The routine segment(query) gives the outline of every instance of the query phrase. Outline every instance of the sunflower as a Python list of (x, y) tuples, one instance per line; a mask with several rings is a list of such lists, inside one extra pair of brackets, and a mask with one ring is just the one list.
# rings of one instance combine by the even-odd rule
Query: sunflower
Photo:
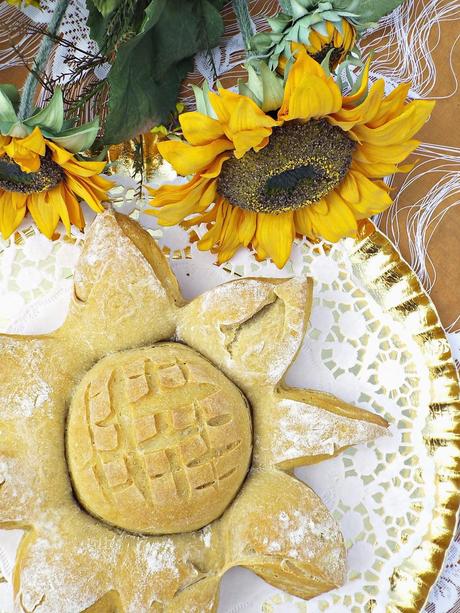
[(0, 232), (5, 239), (14, 233), (28, 210), (41, 232), (51, 239), (60, 219), (69, 234), (71, 225), (83, 229), (85, 222), (78, 198), (85, 200), (94, 211), (99, 212), (103, 210), (101, 201), (108, 199), (107, 191), (113, 184), (99, 175), (104, 168), (106, 162), (86, 162), (79, 160), (70, 152), (44, 137), (39, 127), (35, 127), (31, 133), (24, 137), (0, 136)]
[(290, 55), (281, 54), (278, 61), (278, 70), (282, 73), (284, 73), (288, 59), (297, 53), (299, 49), (304, 48), (310, 57), (321, 63), (330, 52), (329, 63), (330, 69), (335, 69), (339, 64), (345, 60), (355, 46), (357, 34), (355, 29), (350, 22), (342, 18), (339, 26), (329, 21), (324, 22), (324, 28), (318, 31), (314, 29), (310, 31), (306, 45), (299, 42), (290, 42), (289, 47)]
[(329, 3), (319, 3), (315, 8), (309, 0), (296, 1), (292, 4), (290, 12), (280, 12), (274, 17), (267, 19), (272, 31), (257, 33), (252, 40), (253, 49), (264, 57), (269, 57), (269, 65), (273, 70), (277, 69), (283, 73), (289, 60), (291, 60), (301, 47), (314, 59), (320, 63), (329, 55), (329, 65), (332, 71), (352, 53), (357, 55), (356, 42), (360, 23), (358, 14), (334, 9)]
[(154, 210), (146, 211), (157, 216), (160, 224), (167, 226), (182, 222), (187, 227), (203, 223), (208, 224), (208, 230), (198, 242), (198, 248), (218, 253), (218, 263), (228, 260), (240, 246), (252, 246), (259, 259), (271, 258), (280, 269), (287, 262), (295, 235), (335, 242), (341, 238), (357, 236), (358, 221), (385, 210), (392, 202), (382, 178), (408, 167), (397, 167), (419, 144), (413, 137), (430, 115), (434, 102), (418, 100), (405, 104), (410, 84), (399, 85), (389, 96), (384, 95), (384, 80), (379, 80), (367, 92), (369, 64), (365, 69), (360, 87), (353, 95), (343, 96), (334, 79), (301, 48), (287, 78), (283, 101), (275, 118), (265, 113), (248, 97), (223, 89), (208, 95), (215, 118), (199, 112), (182, 113), (180, 120), (186, 141), (166, 141), (159, 144), (159, 151), (180, 175), (193, 175), (190, 181), (180, 185), (166, 185), (151, 190)]

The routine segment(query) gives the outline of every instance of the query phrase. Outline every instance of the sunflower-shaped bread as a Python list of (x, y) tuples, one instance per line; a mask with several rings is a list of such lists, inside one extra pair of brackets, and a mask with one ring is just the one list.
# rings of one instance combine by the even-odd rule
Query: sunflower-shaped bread
[(276, 279), (248, 278), (228, 282), (186, 303), (162, 253), (151, 237), (132, 220), (108, 211), (95, 218), (74, 274), (74, 291), (66, 321), (60, 329), (43, 336), (0, 336), (0, 526), (26, 529), (18, 554), (13, 577), (17, 612), (64, 613), (122, 611), (126, 613), (216, 611), (219, 582), (224, 572), (235, 565), (247, 567), (275, 586), (306, 599), (342, 584), (345, 577), (345, 548), (338, 525), (314, 492), (292, 475), (292, 468), (329, 458), (349, 445), (374, 439), (386, 431), (386, 422), (376, 415), (344, 403), (329, 394), (286, 387), (282, 378), (302, 343), (310, 311), (312, 284), (309, 278)]

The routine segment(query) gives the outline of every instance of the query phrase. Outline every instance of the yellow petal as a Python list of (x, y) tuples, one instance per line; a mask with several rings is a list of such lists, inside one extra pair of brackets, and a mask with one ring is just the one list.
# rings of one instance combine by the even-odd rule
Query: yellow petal
[(406, 106), (399, 116), (376, 128), (370, 128), (365, 125), (356, 126), (353, 131), (358, 138), (362, 141), (377, 145), (394, 145), (411, 139), (416, 132), (420, 129), (427, 120), (431, 113), (434, 106), (434, 101), (422, 100), (416, 100)]
[(309, 210), (310, 206), (306, 206), (306, 207), (299, 209), (294, 212), (294, 219), (296, 231), (299, 234), (312, 238), (314, 237), (312, 226), (311, 218)]
[(229, 205), (223, 225), (219, 243), (217, 250), (218, 255), (217, 262), (220, 264), (230, 259), (234, 254), (240, 245), (238, 230), (238, 225), (240, 210), (236, 207)]
[(368, 78), (370, 66), (371, 57), (369, 57), (365, 65), (363, 74), (360, 86), (358, 90), (354, 94), (347, 96), (343, 96), (343, 106), (352, 106), (362, 98), (365, 94), (367, 90), (368, 86)]
[(24, 172), (37, 172), (40, 167), (40, 156), (44, 156), (46, 152), (46, 144), (39, 128), (37, 126), (30, 135), (24, 138), (12, 138), (9, 144), (4, 147), (4, 151), (17, 163)]
[(257, 224), (257, 213), (253, 211), (246, 210), (240, 209), (240, 216), (238, 228), (238, 236), (241, 243), (246, 247), (250, 244), (254, 236), (256, 230)]
[(241, 158), (252, 148), (256, 151), (258, 151), (268, 144), (269, 140), (266, 134), (271, 134), (271, 129), (261, 128), (260, 129), (256, 129), (246, 132), (240, 132), (232, 136), (235, 149), (234, 154), (237, 159)]
[(389, 121), (398, 115), (403, 108), (410, 89), (410, 83), (402, 83), (395, 88), (382, 102), (379, 111), (369, 124), (369, 127), (378, 127)]
[(0, 155), (4, 155), (5, 154), (4, 149), (4, 147), (10, 143), (12, 138), (13, 137), (7, 136), (5, 136), (0, 134)]
[(199, 179), (183, 186), (182, 192), (174, 192), (170, 191), (161, 193), (161, 188), (158, 190), (152, 203), (153, 207), (162, 207), (157, 210), (155, 209), (146, 211), (149, 214), (155, 215), (161, 225), (169, 226), (174, 225), (180, 222), (190, 215), (205, 210), (213, 201), (216, 195), (217, 181), (214, 179)]
[(286, 263), (290, 255), (293, 241), (295, 237), (295, 232), (294, 221), (292, 212), (277, 214), (279, 215), (258, 213), (257, 216), (257, 224), (256, 235), (258, 247), (272, 259), (278, 268), (282, 268)]
[(29, 195), (28, 204), (28, 208), (37, 226), (42, 233), (50, 239), (52, 238), (60, 218), (59, 211), (59, 207), (54, 205), (57, 203), (54, 197), (51, 202), (49, 199), (49, 195), (52, 190), (48, 192), (33, 193)]
[(22, 221), (26, 212), (26, 206), (27, 194), (16, 194), (12, 192), (6, 192), (0, 191), (0, 231), (4, 239), (7, 239), (15, 231)]
[(45, 140), (39, 128), (35, 127), (33, 131), (26, 137), (17, 141), (23, 147), (37, 154), (42, 156), (45, 154), (46, 146)]
[(352, 164), (352, 168), (359, 171), (365, 176), (371, 179), (380, 179), (384, 177), (392, 175), (398, 172), (403, 172), (402, 167), (395, 164), (381, 163), (374, 162), (372, 163), (366, 163), (354, 160)]
[(185, 139), (192, 145), (203, 145), (208, 144), (218, 139), (224, 135), (224, 132), (220, 123), (216, 120), (208, 116), (198, 112), (187, 112), (180, 115), (179, 119)]
[(342, 97), (339, 89), (332, 77), (328, 77), (320, 65), (307, 55), (305, 51), (301, 50), (289, 73), (286, 83), (283, 103), (278, 113), (278, 118), (282, 120), (302, 119), (306, 120), (325, 116), (338, 111), (341, 107)]
[(199, 176), (206, 178), (214, 178), (218, 176), (221, 172), (223, 163), (232, 156), (230, 153), (224, 153), (217, 157), (215, 161), (211, 163), (205, 172), (201, 172)]
[(221, 88), (218, 94), (211, 92), (209, 94), (209, 100), (213, 109), (217, 116), (217, 117), (221, 124), (225, 125), (229, 123), (230, 119), (234, 112), (241, 96), (234, 92)]
[(239, 96), (233, 112), (228, 121), (225, 131), (228, 138), (232, 140), (235, 146), (235, 157), (240, 158), (252, 147), (256, 148), (265, 139), (270, 135), (274, 126), (279, 125), (279, 123), (266, 114), (251, 100), (245, 96)]
[(213, 217), (215, 214), (215, 220), (211, 227), (197, 243), (198, 248), (203, 251), (212, 249), (219, 242), (223, 224), (230, 205), (223, 199), (221, 198), (216, 201), (216, 205), (213, 208)]
[(328, 203), (329, 211), (328, 215), (320, 215), (311, 210), (312, 227), (315, 234), (331, 242), (336, 242), (342, 238), (355, 236), (357, 231), (357, 222), (352, 212), (336, 191), (332, 191), (326, 197)]
[(375, 116), (379, 109), (384, 95), (384, 88), (385, 84), (383, 80), (378, 80), (371, 88), (368, 95), (362, 103), (350, 108), (343, 108), (329, 117), (328, 119), (331, 124), (339, 127), (345, 131), (349, 131), (357, 125), (364, 124)]
[(158, 149), (163, 157), (170, 163), (179, 174), (184, 176), (196, 173), (205, 169), (217, 158), (217, 156), (225, 151), (233, 149), (233, 145), (227, 138), (222, 138), (205, 145), (196, 146), (180, 141), (164, 141), (158, 144)]
[(75, 196), (67, 187), (65, 183), (61, 183), (61, 188), (65, 202), (66, 207), (68, 211), (70, 223), (75, 226), (82, 230), (85, 226), (85, 221), (83, 213), (80, 204), (78, 200)]
[(321, 51), (323, 45), (324, 39), (315, 31), (311, 29), (309, 36), (309, 44), (307, 47), (309, 53), (313, 55)]
[(327, 202), (325, 198), (323, 198), (320, 200), (310, 205), (313, 211), (317, 213), (322, 215), (326, 215), (328, 212), (328, 206)]
[(365, 143), (358, 145), (353, 155), (353, 159), (369, 164), (376, 163), (398, 164), (404, 160), (417, 148), (421, 141), (411, 139), (413, 140), (410, 140), (393, 145), (382, 145), (382, 146)]
[(54, 142), (47, 140), (46, 143), (47, 147), (51, 150), (52, 154), (52, 158), (58, 165), (62, 166), (74, 157), (72, 153), (54, 143)]
[(340, 194), (343, 199), (349, 204), (354, 204), (358, 202), (360, 198), (360, 192), (353, 172), (349, 171), (341, 183), (339, 187)]
[(340, 195), (352, 210), (358, 219), (362, 219), (381, 212), (387, 208), (392, 204), (392, 200), (387, 191), (382, 185), (369, 179), (360, 172), (355, 170), (351, 170), (346, 181), (342, 182), (338, 189)]
[(66, 175), (66, 184), (69, 190), (86, 202), (95, 212), (102, 212), (104, 208), (101, 203), (104, 192), (99, 192), (96, 187), (92, 185), (90, 181), (86, 181), (82, 178), (75, 178), (71, 175)]

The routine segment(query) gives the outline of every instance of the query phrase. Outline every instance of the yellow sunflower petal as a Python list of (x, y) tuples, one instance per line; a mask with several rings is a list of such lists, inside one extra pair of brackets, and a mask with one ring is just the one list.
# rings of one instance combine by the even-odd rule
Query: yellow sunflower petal
[(240, 209), (240, 215), (238, 229), (238, 236), (241, 243), (243, 245), (246, 247), (250, 244), (253, 238), (256, 231), (257, 223), (257, 213), (253, 211), (246, 210)]
[(327, 215), (321, 215), (311, 210), (312, 228), (316, 235), (325, 239), (331, 242), (336, 242), (344, 237), (352, 237), (356, 235), (357, 229), (357, 223), (355, 217), (350, 209), (337, 192), (331, 191), (326, 197), (328, 203), (329, 211)]
[(355, 159), (352, 164), (352, 168), (359, 171), (365, 176), (371, 179), (380, 179), (383, 177), (389, 176), (398, 172), (403, 172), (402, 166), (399, 166), (395, 164), (381, 163), (375, 162), (371, 164), (361, 162)]
[(200, 193), (204, 190), (206, 181), (200, 175), (196, 175), (189, 181), (183, 182), (179, 184), (166, 184), (162, 185), (158, 188), (152, 188), (147, 185), (147, 189), (151, 195), (155, 197), (154, 204), (155, 207), (161, 207), (184, 199), (189, 192), (200, 186)]
[(25, 172), (37, 172), (40, 167), (40, 156), (44, 156), (46, 152), (46, 145), (40, 129), (37, 126), (26, 138), (12, 138), (9, 144), (4, 146), (4, 150), (20, 167)]
[(218, 94), (211, 92), (209, 94), (209, 100), (213, 109), (216, 114), (219, 121), (224, 125), (228, 124), (240, 100), (241, 95), (220, 87)]
[(348, 205), (359, 220), (381, 212), (387, 208), (392, 204), (392, 200), (387, 191), (388, 187), (373, 181), (372, 181), (357, 170), (351, 170), (348, 177), (341, 184), (338, 189), (341, 197)]
[(314, 237), (314, 233), (312, 227), (312, 223), (309, 209), (311, 208), (307, 205), (306, 207), (299, 209), (294, 212), (294, 220), (296, 231), (299, 234), (312, 238)]
[(420, 129), (430, 116), (435, 103), (434, 101), (422, 100), (416, 100), (407, 105), (401, 113), (387, 123), (375, 128), (370, 128), (365, 125), (358, 125), (353, 130), (354, 133), (361, 141), (376, 145), (394, 145), (409, 140)]
[(189, 144), (181, 141), (163, 141), (158, 144), (158, 149), (160, 153), (174, 168), (179, 174), (184, 176), (196, 173), (205, 169), (217, 158), (217, 156), (225, 151), (233, 149), (233, 145), (227, 138), (222, 138), (205, 145), (195, 146)]
[(186, 112), (179, 115), (179, 121), (185, 138), (191, 145), (204, 145), (222, 137), (224, 133), (222, 126), (218, 121), (208, 116), (198, 112)]
[(322, 199), (310, 205), (312, 209), (313, 210), (317, 213), (322, 215), (326, 215), (328, 212), (328, 206), (327, 202), (325, 198), (322, 198)]
[(223, 225), (229, 205), (223, 198), (219, 198), (213, 208), (213, 218), (215, 215), (215, 221), (211, 227), (197, 243), (198, 248), (203, 251), (212, 249), (219, 241)]
[(397, 164), (404, 160), (417, 148), (420, 143), (420, 141), (413, 139), (392, 145), (382, 146), (365, 143), (358, 145), (353, 155), (353, 159), (368, 164), (378, 163)]
[(365, 65), (360, 86), (358, 90), (354, 94), (347, 96), (343, 96), (343, 106), (352, 106), (364, 96), (367, 90), (368, 86), (368, 78), (370, 67), (371, 57), (369, 57)]
[(78, 200), (72, 192), (67, 187), (64, 182), (61, 187), (66, 207), (68, 211), (70, 222), (73, 225), (77, 227), (81, 230), (85, 227), (85, 221), (83, 213), (80, 204)]
[(215, 199), (217, 184), (215, 179), (199, 179), (191, 185), (187, 185), (183, 186), (182, 197), (179, 198), (175, 195), (171, 196), (165, 193), (161, 194), (159, 189), (152, 203), (154, 207), (162, 207), (157, 210), (155, 209), (145, 211), (149, 214), (155, 215), (161, 225), (169, 226), (177, 224), (193, 213), (200, 212), (206, 209)]
[(313, 55), (321, 51), (326, 38), (320, 36), (315, 30), (311, 30), (309, 37), (309, 45), (307, 45), (308, 52)]
[(51, 190), (46, 192), (33, 193), (29, 195), (28, 202), (28, 208), (37, 226), (42, 233), (50, 239), (52, 238), (60, 218), (59, 211), (59, 206), (56, 206), (57, 199), (54, 193), (50, 194), (55, 190)]
[(16, 142), (19, 146), (39, 155), (44, 155), (46, 150), (46, 145), (45, 140), (39, 128), (35, 127), (33, 131), (26, 137), (21, 139), (16, 139)]
[(265, 128), (260, 128), (249, 131), (237, 133), (232, 136), (235, 149), (234, 154), (236, 158), (240, 159), (252, 148), (256, 151), (258, 151), (264, 147), (268, 142), (267, 133), (271, 133), (271, 128), (269, 131)]
[(67, 206), (66, 196), (65, 192), (64, 185), (61, 183), (54, 188), (48, 192), (49, 198), (50, 203), (57, 208), (60, 218), (66, 230), (68, 237), (70, 234), (71, 225), (69, 212)]
[[(327, 28), (329, 36), (329, 40), (333, 42), (336, 48), (340, 48), (344, 41), (345, 30), (343, 29), (343, 35), (331, 22), (327, 22)], [(342, 24), (345, 22), (342, 18)], [(343, 28), (343, 24), (342, 27)]]
[(238, 226), (240, 210), (236, 207), (229, 205), (222, 229), (219, 244), (217, 248), (218, 257), (216, 261), (220, 264), (227, 261), (232, 257), (241, 244), (238, 232)]
[(283, 102), (278, 114), (279, 120), (284, 120), (320, 118), (338, 111), (342, 104), (342, 97), (339, 89), (332, 77), (328, 77), (321, 66), (314, 60), (307, 55), (305, 51), (301, 49), (289, 73), (286, 83)]
[(10, 143), (12, 139), (13, 138), (9, 136), (5, 136), (0, 134), (0, 156), (6, 155), (5, 154), (4, 147)]
[(290, 255), (293, 241), (295, 237), (295, 229), (293, 216), (293, 212), (287, 212), (278, 215), (259, 213), (257, 215), (257, 226), (256, 233), (257, 243), (262, 250), (271, 258), (278, 268), (282, 268), (286, 263)]
[(362, 103), (354, 107), (340, 109), (339, 111), (331, 115), (328, 119), (331, 124), (339, 127), (345, 131), (349, 131), (357, 125), (363, 124), (372, 119), (379, 110), (384, 94), (384, 88), (385, 84), (383, 80), (378, 80), (371, 88), (367, 96)]
[(383, 100), (379, 111), (369, 124), (369, 127), (378, 127), (383, 124), (388, 122), (399, 114), (403, 108), (409, 93), (411, 83), (403, 83), (399, 85)]
[(52, 158), (58, 165), (62, 166), (74, 157), (72, 153), (53, 142), (46, 139), (46, 146), (51, 150), (52, 154)]
[(279, 125), (279, 123), (261, 110), (253, 101), (245, 96), (239, 96), (239, 99), (231, 116), (230, 116), (225, 130), (227, 137), (233, 141), (235, 148), (235, 157), (240, 158), (252, 147), (256, 148), (260, 143), (270, 135), (274, 126)]
[(217, 157), (208, 167), (205, 172), (201, 172), (199, 176), (206, 178), (214, 178), (218, 176), (221, 172), (223, 163), (232, 156), (230, 153), (224, 153)]
[(11, 192), (0, 191), (0, 231), (4, 239), (6, 239), (15, 231), (22, 221), (26, 212), (26, 206), (27, 194), (22, 194)]
[(83, 200), (96, 212), (102, 212), (104, 208), (101, 203), (101, 195), (94, 186), (92, 186), (90, 182), (86, 182), (81, 178), (76, 178), (69, 174), (70, 175), (66, 175), (66, 184), (70, 191)]
[[(90, 161), (84, 162), (74, 159), (70, 159), (65, 163), (61, 165), (66, 171), (76, 176), (83, 177), (92, 177), (99, 174), (103, 171), (105, 166), (105, 162), (96, 162)], [(113, 185), (113, 183), (107, 180), (109, 185)]]

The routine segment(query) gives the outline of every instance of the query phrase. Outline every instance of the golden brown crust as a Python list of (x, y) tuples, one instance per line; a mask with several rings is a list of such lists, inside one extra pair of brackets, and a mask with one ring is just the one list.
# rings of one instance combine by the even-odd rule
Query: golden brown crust
[(191, 531), (202, 527), (220, 516), (235, 496), (247, 472), (252, 448), (251, 424), (248, 405), (237, 387), (206, 360), (190, 349), (177, 343), (165, 343), (148, 348), (113, 354), (100, 361), (86, 375), (77, 387), (70, 408), (67, 432), (67, 452), (70, 470), (76, 495), (87, 510), (104, 521), (129, 531), (150, 534), (162, 534)]
[(257, 465), (274, 466), (288, 470), (301, 466), (320, 462), (336, 455), (351, 445), (364, 443), (386, 434), (388, 423), (379, 416), (344, 402), (330, 394), (318, 391), (280, 386), (269, 399), (267, 394), (260, 409), (260, 401), (254, 402), (254, 426), (259, 441), (253, 462)]
[(279, 279), (246, 278), (229, 282), (208, 291), (194, 300), (179, 312), (177, 334), (179, 339), (196, 348), (215, 364), (251, 396), (251, 389), (257, 390), (261, 386), (270, 388), (278, 383), (295, 357), (303, 340), (311, 308), (312, 292), (312, 280), (308, 278)]

